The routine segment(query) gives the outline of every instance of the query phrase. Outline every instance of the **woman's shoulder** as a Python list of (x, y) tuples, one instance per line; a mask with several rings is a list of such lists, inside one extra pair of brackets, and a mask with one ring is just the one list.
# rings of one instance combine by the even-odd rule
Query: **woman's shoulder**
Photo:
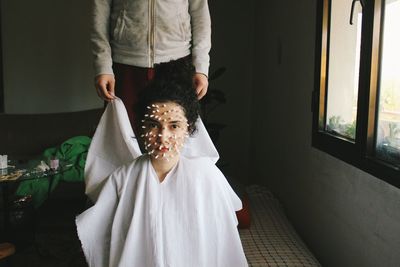
[(148, 160), (148, 156), (147, 155), (143, 155), (136, 158), (132, 161), (118, 167), (111, 175), (112, 176), (114, 180), (120, 181), (132, 176), (132, 174), (140, 172), (146, 164)]
[(229, 201), (230, 205), (233, 205), (233, 209), (238, 210), (241, 208), (241, 203), (232, 189), (225, 176), (222, 172), (215, 164), (211, 159), (207, 158), (190, 158), (182, 157), (181, 163), (183, 167), (183, 173), (188, 175), (185, 175), (185, 179), (189, 179), (191, 181), (190, 185), (195, 185), (195, 189), (200, 191), (206, 193), (210, 198), (215, 197), (219, 199), (222, 198)]
[(205, 173), (209, 171), (213, 171), (218, 170), (217, 166), (215, 164), (211, 159), (204, 157), (190, 158), (182, 156), (180, 158), (180, 164), (193, 170), (197, 170)]
[(191, 158), (181, 157), (180, 164), (185, 173), (190, 173), (190, 179), (194, 179), (199, 182), (209, 182), (213, 184), (217, 181), (224, 178), (224, 176), (220, 170), (211, 159), (203, 157), (195, 158)]

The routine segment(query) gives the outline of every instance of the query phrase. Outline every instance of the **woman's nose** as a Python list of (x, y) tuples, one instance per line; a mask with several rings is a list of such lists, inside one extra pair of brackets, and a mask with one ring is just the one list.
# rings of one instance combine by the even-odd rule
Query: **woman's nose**
[(162, 127), (159, 132), (158, 134), (158, 138), (162, 144), (164, 142), (167, 140), (168, 140), (168, 130), (164, 127)]

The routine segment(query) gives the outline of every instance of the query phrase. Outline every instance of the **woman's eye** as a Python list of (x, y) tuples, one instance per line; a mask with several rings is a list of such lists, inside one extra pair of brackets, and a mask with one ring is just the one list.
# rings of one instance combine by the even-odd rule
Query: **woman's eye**
[(154, 123), (149, 123), (148, 122), (147, 127), (154, 129), (154, 128), (158, 128), (158, 124)]
[(173, 124), (170, 126), (174, 129), (176, 129), (180, 128), (178, 124)]

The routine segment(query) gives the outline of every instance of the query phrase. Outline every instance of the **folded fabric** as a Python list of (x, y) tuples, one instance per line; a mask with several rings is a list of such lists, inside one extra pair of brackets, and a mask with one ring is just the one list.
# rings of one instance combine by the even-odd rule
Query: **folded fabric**
[[(62, 143), (60, 146), (46, 149), (42, 155), (42, 158), (48, 159), (55, 158), (59, 159), (65, 165), (72, 165), (54, 176), (51, 180), (51, 186), (50, 191), (53, 191), (61, 180), (64, 181), (73, 182), (84, 181), (84, 175), (83, 177), (85, 163), (88, 149), (92, 138), (85, 136), (77, 136), (69, 139)], [(50, 179), (45, 179), (44, 177), (35, 179), (23, 181), (20, 184), (16, 192), (16, 196), (32, 195), (35, 208), (40, 207), (47, 198), (49, 191), (50, 183)]]

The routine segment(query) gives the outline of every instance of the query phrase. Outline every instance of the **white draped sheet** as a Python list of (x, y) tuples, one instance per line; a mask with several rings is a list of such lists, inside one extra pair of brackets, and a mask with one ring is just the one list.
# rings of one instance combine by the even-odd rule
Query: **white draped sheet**
[(100, 122), (88, 153), (87, 164), (85, 172), (87, 185), (86, 192), (96, 204), (77, 217), (76, 221), (78, 233), (89, 266), (101, 267), (106, 266), (168, 267), (235, 267), (248, 266), (246, 261), (237, 229), (237, 222), (235, 211), (241, 209), (241, 201), (233, 191), (223, 175), (215, 165), (218, 155), (201, 121), (197, 122), (199, 131), (187, 141), (176, 166), (169, 172), (164, 181), (160, 183), (148, 155), (141, 155), (124, 107), (120, 100), (115, 100), (107, 108)]

